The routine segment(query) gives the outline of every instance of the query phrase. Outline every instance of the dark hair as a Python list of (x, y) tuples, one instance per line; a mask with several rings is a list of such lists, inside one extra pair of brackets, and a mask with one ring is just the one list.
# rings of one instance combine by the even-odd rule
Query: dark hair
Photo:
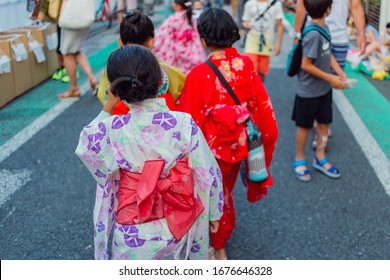
[(304, 5), (310, 17), (314, 18), (312, 19), (317, 19), (322, 18), (325, 14), (328, 8), (330, 8), (332, 4), (332, 0), (304, 0)]
[(108, 59), (107, 66), (107, 75), (111, 85), (111, 92), (122, 100), (128, 103), (134, 103), (157, 96), (158, 87), (161, 77), (161, 71), (160, 66), (155, 56), (145, 47), (138, 45), (128, 45), (120, 48), (111, 53)]
[(186, 11), (186, 15), (189, 25), (192, 26), (192, 4), (191, 0), (175, 0), (174, 3), (179, 4), (182, 9)]
[(208, 47), (224, 48), (231, 47), (234, 43), (240, 39), (239, 30), (235, 22), (228, 12), (222, 9), (218, 8), (211, 8), (203, 12), (198, 19), (197, 26), (200, 37), (203, 39)]
[(144, 45), (150, 38), (154, 38), (154, 27), (153, 23), (149, 17), (143, 14), (138, 10), (130, 10), (129, 12), (124, 14), (124, 16), (120, 25), (120, 37), (124, 45), (133, 44)]
[(386, 28), (390, 28), (390, 21), (388, 24), (387, 22)]

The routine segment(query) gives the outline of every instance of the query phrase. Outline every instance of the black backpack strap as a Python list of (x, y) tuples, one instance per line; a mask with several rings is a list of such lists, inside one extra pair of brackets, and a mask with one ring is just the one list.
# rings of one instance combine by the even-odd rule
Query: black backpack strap
[(278, 0), (273, 0), (266, 8), (263, 12), (263, 13), (258, 16), (255, 20), (256, 21), (257, 21), (263, 17), (266, 13)]
[(237, 105), (241, 105), (241, 102), (240, 102), (232, 89), (222, 74), (216, 66), (211, 60), (207, 59), (206, 62), (207, 65), (211, 68), (218, 78)]

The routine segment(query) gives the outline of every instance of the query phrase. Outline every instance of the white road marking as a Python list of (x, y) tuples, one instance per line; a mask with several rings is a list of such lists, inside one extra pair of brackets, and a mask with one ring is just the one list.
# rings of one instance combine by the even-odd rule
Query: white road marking
[(343, 93), (339, 90), (334, 90), (333, 100), (338, 109), (349, 128), (370, 164), (374, 170), (379, 180), (383, 186), (387, 194), (390, 196), (390, 161), (381, 149), (376, 141), (372, 135), (358, 115), (355, 111), (353, 107)]
[(0, 206), (2, 206), (15, 191), (22, 187), (29, 181), (30, 181), (30, 177), (32, 173), (32, 171), (26, 169), (13, 171), (1, 169), (0, 172)]

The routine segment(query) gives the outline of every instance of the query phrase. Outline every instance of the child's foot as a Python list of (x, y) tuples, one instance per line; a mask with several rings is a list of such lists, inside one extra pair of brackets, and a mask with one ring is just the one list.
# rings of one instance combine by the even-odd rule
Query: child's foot
[(312, 179), (311, 176), (310, 172), (307, 167), (307, 164), (305, 160), (295, 160), (293, 164), (293, 166), (296, 178), (302, 181), (307, 182), (311, 180)]
[(214, 259), (217, 260), (227, 260), (226, 250), (223, 248), (221, 249), (214, 249)]
[(325, 174), (327, 176), (331, 178), (339, 178), (341, 177), (341, 173), (340, 172), (337, 168), (331, 165), (326, 157), (320, 160), (319, 160), (316, 155), (313, 160), (313, 167), (318, 170)]

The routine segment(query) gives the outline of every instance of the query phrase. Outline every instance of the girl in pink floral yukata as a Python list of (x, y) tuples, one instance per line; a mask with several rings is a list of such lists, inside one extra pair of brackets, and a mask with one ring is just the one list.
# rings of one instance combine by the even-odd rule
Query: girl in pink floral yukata
[(153, 51), (157, 57), (169, 65), (176, 67), (186, 74), (196, 65), (204, 61), (206, 57), (205, 51), (201, 44), (197, 27), (196, 20), (192, 18), (192, 2), (188, 0), (174, 0), (173, 7), (175, 13), (166, 20), (156, 32), (154, 47)]
[[(107, 73), (110, 84), (110, 92), (102, 112), (88, 125), (83, 128), (76, 152), (97, 182), (96, 198), (93, 212), (95, 259), (208, 259), (209, 232), (216, 232), (219, 225), (218, 221), (222, 214), (223, 200), (221, 172), (210, 150), (202, 133), (189, 114), (169, 110), (163, 98), (156, 98), (161, 77), (161, 71), (158, 61), (150, 51), (142, 46), (134, 45), (120, 48), (110, 55), (107, 65)], [(128, 114), (112, 115), (113, 109), (119, 98), (132, 109)], [(111, 249), (109, 252), (109, 242), (112, 233)]]

